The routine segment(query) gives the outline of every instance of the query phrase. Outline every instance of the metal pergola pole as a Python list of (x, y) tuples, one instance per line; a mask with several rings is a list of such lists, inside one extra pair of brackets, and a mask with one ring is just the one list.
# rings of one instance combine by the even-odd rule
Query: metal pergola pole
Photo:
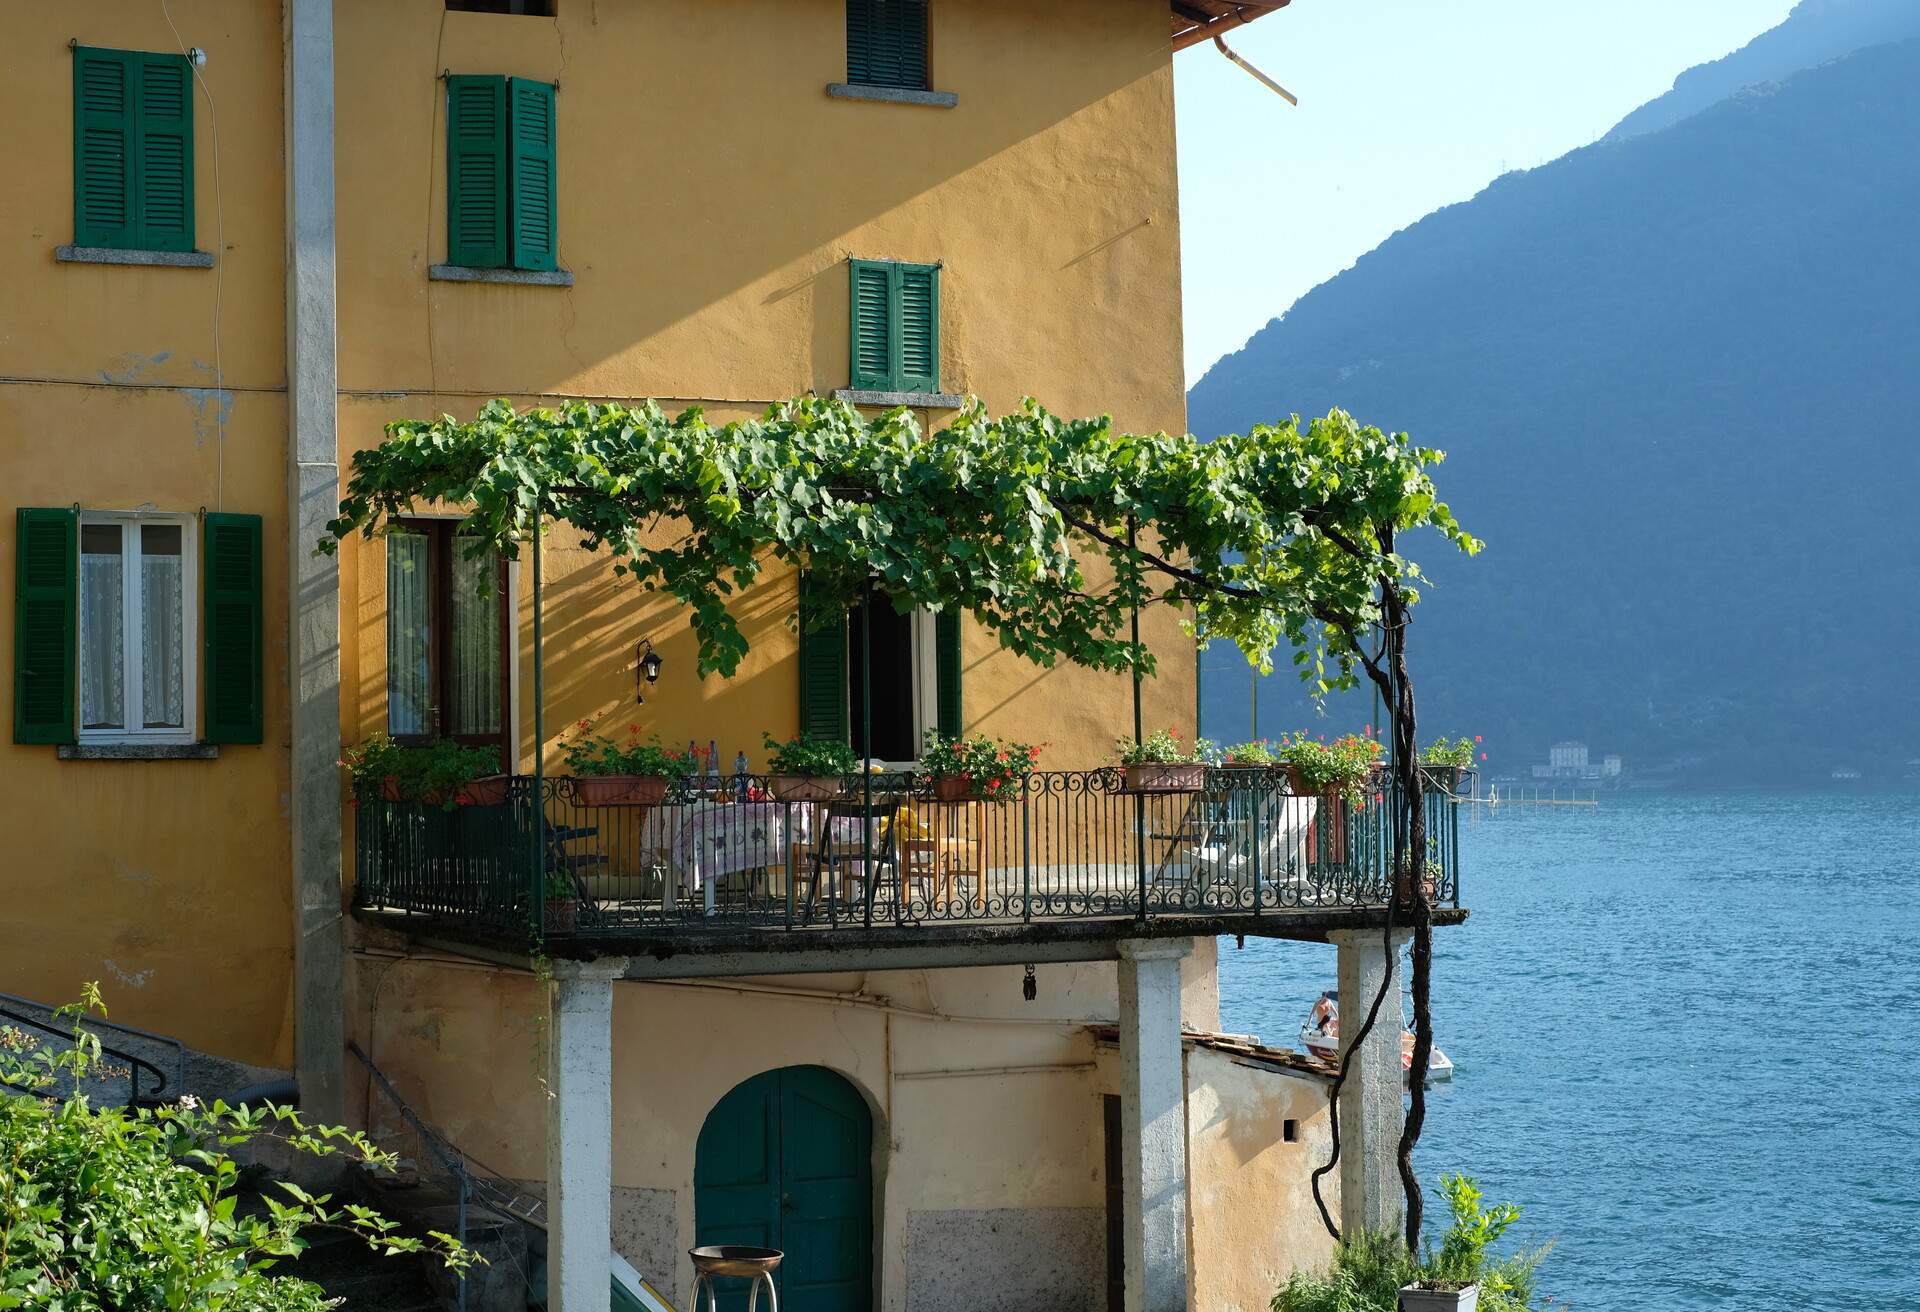
[(529, 825), (534, 914), (544, 941), (545, 872), (543, 868), (544, 838), (544, 723), (543, 596), (541, 538), (541, 507), (536, 500), (533, 514), (531, 563), (533, 688), (532, 705), (533, 733), (533, 778)]

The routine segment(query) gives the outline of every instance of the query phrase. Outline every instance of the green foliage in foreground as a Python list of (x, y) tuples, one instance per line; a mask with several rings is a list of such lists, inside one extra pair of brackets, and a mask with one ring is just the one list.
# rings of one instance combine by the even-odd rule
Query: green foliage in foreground
[(1486, 1251), (1521, 1214), (1515, 1204), (1484, 1205), (1479, 1187), (1470, 1176), (1443, 1175), (1440, 1185), (1453, 1217), (1436, 1254), (1430, 1246), (1424, 1261), (1416, 1261), (1398, 1236), (1384, 1232), (1342, 1241), (1329, 1270), (1319, 1277), (1296, 1273), (1271, 1301), (1272, 1312), (1397, 1312), (1399, 1290), (1420, 1280), (1452, 1287), (1480, 1284), (1479, 1307), (1484, 1312), (1539, 1312), (1554, 1302), (1550, 1297), (1537, 1302), (1536, 1275), (1552, 1244), (1491, 1260)]
[(73, 1047), (57, 1052), (19, 1036), (0, 1046), (0, 1079), (24, 1092), (0, 1091), (0, 1309), (29, 1308), (39, 1312), (318, 1312), (334, 1305), (311, 1281), (272, 1273), (277, 1261), (296, 1257), (308, 1245), (302, 1233), (320, 1227), (350, 1232), (384, 1254), (431, 1252), (456, 1270), (473, 1260), (451, 1237), (435, 1232), (427, 1242), (396, 1233), (396, 1225), (369, 1209), (280, 1183), (284, 1198), (261, 1196), (263, 1215), (238, 1215), (241, 1168), (228, 1153), (259, 1138), (273, 1137), (314, 1156), (348, 1155), (354, 1161), (382, 1162), (390, 1159), (361, 1135), (343, 1129), (305, 1125), (289, 1108), (201, 1106), (188, 1099), (157, 1111), (94, 1108), (80, 1092), (61, 1099), (51, 1092), (70, 1079), (75, 1091), (102, 1077), (100, 1043), (79, 1024), (87, 1009), (105, 1013), (96, 985), (88, 985), (81, 1003), (60, 1012), (75, 1023)]

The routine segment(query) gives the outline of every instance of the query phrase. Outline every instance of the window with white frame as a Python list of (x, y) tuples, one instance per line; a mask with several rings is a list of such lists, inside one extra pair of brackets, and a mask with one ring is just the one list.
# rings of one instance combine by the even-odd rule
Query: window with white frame
[(189, 636), (189, 618), (195, 614), (195, 539), (191, 515), (119, 515), (86, 513), (79, 520), (78, 638), (79, 732), (81, 739), (160, 742), (193, 740), (195, 733), (193, 645)]

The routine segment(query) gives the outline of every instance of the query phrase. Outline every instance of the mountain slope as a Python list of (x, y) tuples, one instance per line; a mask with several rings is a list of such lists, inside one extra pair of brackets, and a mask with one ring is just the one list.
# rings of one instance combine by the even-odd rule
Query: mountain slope
[(1611, 130), (1607, 139), (1619, 140), (1668, 127), (1750, 86), (1784, 78), (1802, 69), (1869, 47), (1920, 36), (1920, 4), (1913, 0), (1801, 0), (1784, 21), (1723, 58), (1688, 70), (1677, 78), (1671, 90), (1633, 111)]
[[(1910, 677), (1920, 645), (1920, 578), (1911, 537), (1920, 467), (1920, 250), (1913, 217), (1920, 205), (1920, 41), (1865, 50), (1733, 98), (1660, 132), (1600, 143), (1490, 188), (1399, 233), (1215, 365), (1190, 394), (1189, 424), (1209, 436), (1279, 413), (1345, 409), (1450, 451), (1441, 489), (1489, 549), (1471, 563), (1416, 549), (1437, 580), (1418, 618), (1413, 650), (1427, 730), (1493, 734), (1514, 766), (1566, 736), (1639, 758), (1701, 754), (1753, 773), (1920, 755), (1920, 698)], [(1245, 723), (1245, 674), (1213, 676), (1208, 730), (1233, 734)], [(1263, 704), (1263, 731), (1283, 725)]]

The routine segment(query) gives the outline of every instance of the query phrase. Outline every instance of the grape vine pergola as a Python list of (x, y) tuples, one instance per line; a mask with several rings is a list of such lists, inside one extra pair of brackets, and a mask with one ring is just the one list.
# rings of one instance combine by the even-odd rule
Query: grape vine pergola
[(997, 418), (972, 401), (944, 428), (924, 433), (905, 409), (869, 418), (844, 404), (806, 396), (774, 405), (761, 418), (712, 426), (697, 407), (671, 417), (654, 404), (581, 403), (525, 410), (490, 400), (472, 420), (394, 421), (381, 445), (355, 453), (347, 495), (321, 551), (433, 502), (467, 510), (459, 529), (471, 554), (516, 557), (548, 521), (569, 526), (640, 587), (667, 593), (688, 607), (701, 674), (732, 675), (748, 646), (729, 605), (776, 563), (804, 570), (824, 612), (851, 605), (876, 588), (903, 606), (968, 612), (1007, 650), (1047, 667), (1063, 661), (1098, 670), (1150, 677), (1155, 655), (1138, 640), (1137, 615), (1148, 606), (1178, 607), (1197, 641), (1234, 641), (1264, 673), (1282, 643), (1314, 693), (1372, 682), (1390, 711), (1395, 891), (1388, 913), (1405, 912), (1413, 935), (1414, 1093), (1398, 1155), (1410, 1248), (1420, 1236), (1423, 1197), (1410, 1160), (1424, 1121), (1424, 1077), (1430, 1057), (1431, 897), (1423, 877), (1427, 840), (1406, 634), (1423, 576), (1398, 543), (1422, 528), (1465, 553), (1480, 548), (1437, 495), (1429, 470), (1443, 455), (1335, 412), (1303, 423), (1297, 418), (1204, 442), (1189, 435), (1123, 433), (1107, 418), (1061, 419), (1034, 403)]

